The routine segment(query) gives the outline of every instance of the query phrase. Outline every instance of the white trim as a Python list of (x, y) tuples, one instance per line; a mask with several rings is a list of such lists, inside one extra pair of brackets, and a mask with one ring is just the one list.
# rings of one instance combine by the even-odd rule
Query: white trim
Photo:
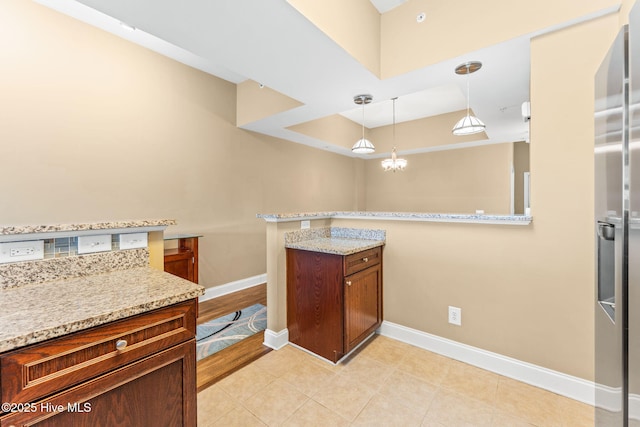
[(280, 349), (287, 345), (289, 340), (288, 330), (286, 328), (278, 332), (275, 332), (267, 328), (264, 332), (264, 345), (276, 350)]
[(379, 334), (458, 360), (529, 384), (594, 406), (594, 383), (583, 379), (515, 359), (437, 336), (390, 322), (384, 321), (378, 331)]
[[(622, 411), (621, 390), (620, 388), (615, 388), (601, 384), (596, 384), (595, 389), (597, 405), (597, 408), (609, 412), (618, 413)], [(629, 420), (640, 420), (640, 395), (631, 393), (629, 396)]]
[(267, 279), (266, 273), (258, 275), (217, 286), (205, 289), (205, 294), (199, 297), (199, 302), (201, 302), (214, 298), (249, 288), (255, 286), (266, 283)]
[(635, 420), (640, 420), (640, 395), (636, 394), (630, 394), (629, 397), (629, 418)]

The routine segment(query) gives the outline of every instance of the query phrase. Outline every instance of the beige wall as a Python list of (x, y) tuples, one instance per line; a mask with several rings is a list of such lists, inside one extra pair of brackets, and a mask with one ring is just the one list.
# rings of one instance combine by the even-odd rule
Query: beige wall
[(236, 125), (240, 126), (298, 107), (304, 104), (265, 86), (260, 87), (260, 83), (251, 80), (247, 80), (237, 85), (236, 98)]
[[(380, 45), (381, 35), (380, 14), (369, 0), (325, 0), (321, 1), (311, 0), (286, 0), (297, 10), (376, 76), (380, 76), (381, 59)], [(339, 9), (340, 13), (336, 13)]]
[[(531, 46), (531, 100), (532, 110), (530, 160), (533, 222), (527, 226), (445, 223), (377, 220), (332, 219), (331, 226), (385, 229), (387, 238), (384, 253), (384, 314), (385, 320), (588, 380), (594, 380), (593, 187), (593, 75), (619, 28), (619, 16), (610, 16), (534, 39)], [(299, 227), (299, 223), (269, 224), (270, 272), (269, 328), (276, 332), (286, 327), (286, 317), (282, 308), (285, 302), (283, 232)], [(462, 326), (458, 327), (447, 323), (447, 309), (449, 305), (462, 308)], [(404, 184), (416, 188), (424, 185), (423, 181), (411, 181)], [(372, 190), (367, 192), (367, 209), (372, 206)], [(378, 167), (372, 159), (364, 166), (367, 170)], [(367, 175), (367, 188), (371, 190), (374, 177)], [(402, 175), (396, 174), (385, 178), (402, 180)], [(579, 73), (576, 67), (576, 57), (580, 63)]]
[(179, 224), (167, 231), (204, 233), (200, 243), (200, 280), (206, 287), (265, 273), (265, 223), (254, 216), (261, 212), (337, 209), (356, 209), (356, 193), (362, 191), (357, 182), (356, 160), (235, 128), (236, 86), (166, 58), (29, 1), (3, 0), (0, 4), (0, 170), (6, 179), (0, 181), (0, 224), (44, 224), (126, 219), (175, 218)]
[[(449, 59), (523, 35), (575, 19), (619, 4), (618, 0), (542, 0), (525, 2), (521, 1), (503, 0), (469, 1), (452, 3), (445, 0), (410, 0), (381, 16), (381, 78), (388, 78)], [(416, 15), (422, 12), (426, 12), (426, 20), (421, 24), (416, 23)]]
[[(488, 139), (485, 133), (461, 136), (454, 136), (451, 131), (456, 122), (466, 114), (466, 110), (457, 111), (409, 121), (396, 124), (395, 143), (393, 135), (393, 125), (380, 126), (372, 129), (365, 128), (365, 138), (370, 139), (376, 148), (377, 153), (390, 153), (395, 144), (400, 151), (407, 150), (422, 149), (426, 147), (432, 147), (459, 144)], [(290, 130), (346, 148), (350, 149), (357, 140), (362, 137), (362, 126), (338, 114), (333, 115), (288, 127)]]
[[(362, 136), (362, 126), (338, 114), (335, 114), (318, 119), (288, 127), (288, 129), (344, 148), (350, 149)], [(365, 138), (370, 138), (370, 130), (365, 127), (364, 132)]]
[(375, 211), (473, 213), (477, 210), (483, 210), (489, 214), (510, 214), (511, 195), (510, 176), (511, 169), (513, 144), (505, 143), (403, 156), (408, 162), (407, 170), (400, 172), (384, 172), (381, 167), (380, 160), (366, 160), (366, 210)]
[[(593, 260), (593, 75), (619, 28), (617, 15), (611, 16), (534, 39), (531, 45), (531, 99), (532, 111), (530, 161), (532, 180), (532, 224), (528, 227), (375, 221), (333, 220), (332, 225), (382, 228), (387, 230), (384, 276), (386, 320), (589, 380), (593, 379), (594, 349), (593, 297), (594, 293)], [(462, 307), (462, 327), (447, 324), (447, 305)], [(367, 208), (373, 203), (368, 193)], [(576, 73), (577, 58), (581, 67)]]
[[(201, 280), (207, 287), (265, 272), (265, 223), (254, 218), (258, 212), (362, 209), (374, 205), (373, 192), (361, 179), (377, 179), (369, 170), (376, 161), (355, 160), (236, 129), (236, 86), (177, 63), (30, 2), (19, 0), (0, 1), (0, 169), (6, 178), (0, 182), (0, 224), (45, 223), (174, 217), (180, 223), (173, 231), (201, 232)], [(357, 225), (389, 230), (385, 253), (385, 315), (388, 320), (588, 379), (593, 378), (593, 202), (592, 197), (593, 75), (618, 28), (619, 16), (612, 16), (534, 39), (531, 48), (531, 156), (533, 225), (526, 227), (444, 224), (361, 222)], [(539, 8), (559, 21), (568, 13), (583, 13), (612, 3), (600, 0), (591, 2), (567, 1)], [(457, 328), (446, 324), (446, 306), (450, 304), (463, 308), (463, 327)], [(478, 20), (492, 40), (474, 39), (479, 45), (501, 37), (501, 26)], [(423, 35), (406, 46), (413, 52), (426, 49)], [(412, 65), (403, 62), (386, 74), (395, 74)], [(421, 188), (425, 183), (418, 179), (405, 185)], [(349, 224), (347, 220), (334, 221), (336, 225)], [(423, 55), (410, 55), (422, 62)], [(526, 16), (520, 9), (512, 14)], [(413, 0), (410, 5), (427, 4)]]

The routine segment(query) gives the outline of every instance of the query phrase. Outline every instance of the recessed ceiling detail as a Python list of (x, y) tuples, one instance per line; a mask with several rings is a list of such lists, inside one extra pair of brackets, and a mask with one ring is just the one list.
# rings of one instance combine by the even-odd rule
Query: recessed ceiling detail
[[(348, 52), (291, 4), (289, 0), (226, 0), (203, 2), (177, 2), (170, 0), (37, 0), (38, 2), (196, 68), (237, 84), (250, 80), (257, 91), (257, 81), (266, 86), (263, 90), (286, 102), (277, 108), (245, 116), (241, 123), (241, 128), (354, 157), (349, 146), (295, 131), (321, 119), (340, 117), (347, 123), (332, 119), (348, 132), (351, 127), (359, 128), (352, 97), (359, 93), (371, 93), (375, 99), (367, 108), (365, 127), (374, 131), (389, 126), (391, 97), (403, 97), (402, 106), (398, 105), (397, 122), (401, 124), (441, 117), (465, 107), (465, 81), (450, 71), (457, 65), (471, 59), (483, 62), (483, 71), (470, 76), (473, 93), (470, 108), (487, 123), (488, 134), (481, 134), (463, 144), (512, 142), (528, 138), (528, 123), (523, 122), (519, 108), (500, 109), (505, 106), (519, 106), (529, 99), (529, 38), (568, 25), (538, 17), (538, 21), (549, 22), (547, 30), (536, 28), (535, 32), (510, 37), (484, 48), (453, 57), (383, 79)], [(403, 0), (371, 0), (381, 18), (408, 11), (410, 3)], [(361, 36), (353, 29), (354, 19), (336, 19), (338, 11), (332, 10), (328, 25), (335, 23), (345, 36)], [(590, 10), (586, 1), (584, 15), (567, 17), (571, 24), (615, 12)], [(360, 42), (372, 43), (374, 52), (385, 35), (381, 23), (379, 39), (363, 38)], [(387, 156), (392, 149), (376, 141), (377, 155)], [(409, 55), (429, 56), (428, 48), (421, 44), (421, 49), (411, 49)], [(414, 147), (419, 141), (406, 145), (415, 152), (434, 150), (433, 146)], [(375, 35), (375, 28), (368, 16), (366, 35)], [(128, 32), (119, 25), (123, 21), (137, 30)], [(353, 138), (332, 134), (332, 138), (353, 142)], [(404, 58), (389, 56), (380, 60), (399, 62)], [(423, 10), (412, 10), (408, 15), (412, 20)], [(432, 27), (412, 24), (411, 28), (423, 30)], [(450, 133), (451, 123), (442, 129)], [(388, 35), (396, 34), (387, 27)], [(309, 7), (318, 7), (314, 1)]]

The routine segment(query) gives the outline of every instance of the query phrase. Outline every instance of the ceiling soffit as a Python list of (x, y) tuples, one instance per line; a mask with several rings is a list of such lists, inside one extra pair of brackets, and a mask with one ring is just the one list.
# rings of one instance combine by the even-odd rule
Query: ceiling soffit
[[(466, 94), (466, 79), (452, 72), (456, 66), (469, 60), (482, 61), (483, 69), (471, 76), (471, 107), (487, 126), (487, 139), (478, 138), (477, 143), (496, 143), (522, 140), (528, 138), (528, 126), (520, 116), (520, 105), (529, 99), (529, 41), (531, 37), (615, 12), (619, 6), (612, 0), (592, 0), (588, 2), (565, 0), (543, 0), (525, 5), (507, 0), (468, 1), (469, 11), (481, 12), (482, 31), (473, 33), (460, 22), (460, 15), (467, 19), (467, 11), (452, 18), (453, 8), (427, 6), (434, 4), (429, 0), (410, 0), (381, 15), (367, 0), (326, 0), (335, 6), (328, 8), (337, 21), (331, 37), (314, 24), (313, 13), (302, 14), (292, 4), (309, 6), (311, 0), (222, 0), (214, 2), (176, 2), (168, 0), (37, 0), (44, 4), (193, 66), (237, 83), (247, 80), (264, 84), (270, 91), (263, 92), (278, 100), (277, 106), (265, 105), (266, 112), (246, 111), (244, 105), (238, 109), (241, 128), (354, 157), (349, 149), (293, 130), (298, 125), (342, 113), (346, 116), (354, 109), (353, 96), (364, 93), (372, 93), (371, 117), (381, 116), (372, 126), (385, 126), (384, 112), (391, 98), (398, 97), (398, 123), (436, 113), (446, 114), (462, 107), (455, 102), (455, 92)], [(443, 110), (417, 113), (421, 107), (419, 102), (411, 104), (412, 117), (407, 117), (400, 107), (404, 101), (423, 91), (454, 87), (433, 102), (443, 105)], [(361, 59), (372, 46), (379, 51), (379, 74), (375, 69), (375, 60)], [(353, 27), (354, 15), (367, 17), (363, 26)], [(138, 29), (132, 33), (123, 33), (120, 21)], [(426, 12), (426, 20), (422, 25), (416, 22), (416, 12)], [(523, 7), (531, 13), (523, 23)], [(349, 34), (363, 37), (347, 41)], [(375, 115), (375, 107), (380, 103), (380, 113)], [(375, 36), (377, 19), (380, 35)], [(457, 118), (445, 129), (450, 130)], [(166, 46), (174, 49), (167, 54)]]

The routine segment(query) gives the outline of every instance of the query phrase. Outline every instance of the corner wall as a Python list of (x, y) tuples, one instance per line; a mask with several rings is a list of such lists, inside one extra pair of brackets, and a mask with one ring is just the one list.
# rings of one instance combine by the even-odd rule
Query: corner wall
[(32, 2), (21, 0), (0, 1), (0, 94), (0, 170), (7, 179), (0, 180), (0, 224), (42, 224), (154, 218), (175, 218), (179, 224), (166, 230), (170, 233), (191, 232), (205, 235), (200, 241), (200, 283), (209, 287), (265, 273), (265, 223), (255, 217), (260, 212), (356, 209), (355, 196), (360, 189), (356, 160), (235, 128), (237, 86), (162, 56)]
[(513, 143), (505, 143), (403, 156), (408, 162), (406, 170), (401, 172), (384, 172), (379, 160), (366, 160), (366, 180), (367, 186), (366, 211), (390, 211), (446, 213), (473, 213), (477, 210), (483, 210), (488, 214), (510, 214), (511, 192), (510, 174), (512, 161)]
[[(594, 287), (593, 210), (593, 148), (594, 74), (619, 29), (618, 15), (612, 15), (536, 38), (531, 43), (531, 104), (532, 108), (530, 152), (532, 224), (526, 227), (333, 219), (332, 226), (387, 229), (387, 243), (384, 250), (384, 276), (385, 320), (584, 379), (594, 380), (594, 329), (593, 306)], [(401, 184), (397, 175), (383, 177), (389, 182), (382, 184), (368, 174), (367, 209), (377, 209), (383, 195), (375, 201), (376, 187), (397, 189), (402, 192), (417, 191), (429, 183), (406, 178)], [(447, 324), (447, 309), (449, 305), (462, 308), (462, 327)], [(372, 162), (366, 168), (378, 168), (379, 164)], [(386, 205), (386, 210), (400, 210)]]

